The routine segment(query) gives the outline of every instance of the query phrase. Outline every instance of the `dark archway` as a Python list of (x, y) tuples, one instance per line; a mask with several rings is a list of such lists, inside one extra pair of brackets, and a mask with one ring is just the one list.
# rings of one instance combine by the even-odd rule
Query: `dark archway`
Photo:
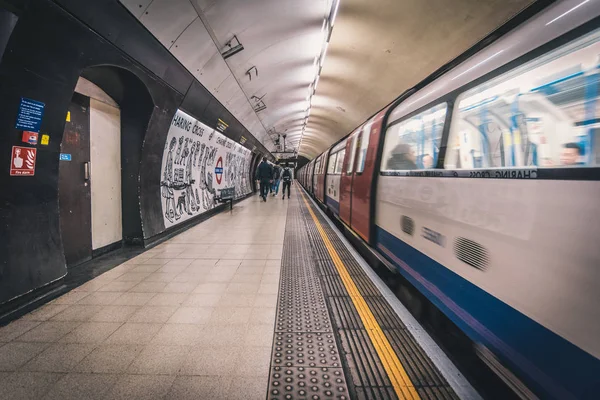
[(154, 102), (148, 90), (141, 80), (131, 72), (124, 69), (112, 66), (97, 66), (87, 68), (82, 72), (81, 76), (97, 85), (119, 104), (121, 111), (121, 132), (122, 204), (123, 226), (123, 240), (125, 244), (143, 244), (143, 238), (139, 194), (139, 178), (143, 144), (147, 129), (154, 107)]
[[(74, 266), (93, 257), (121, 247), (125, 244), (143, 245), (143, 238), (139, 194), (139, 181), (143, 142), (154, 107), (154, 103), (147, 89), (137, 76), (124, 69), (111, 66), (98, 66), (85, 69), (73, 95), (61, 146), (61, 152), (68, 150), (68, 159), (74, 161), (60, 164), (59, 187), (61, 226), (64, 251), (68, 266)], [(102, 153), (107, 157), (98, 156), (98, 148), (109, 142), (115, 143)], [(102, 228), (109, 220), (113, 221), (106, 237), (107, 228)], [(90, 163), (92, 154), (97, 154), (96, 162)], [(100, 215), (93, 210), (101, 210), (105, 215)], [(92, 224), (92, 220), (103, 222)], [(92, 231), (106, 235), (95, 235)], [(95, 114), (102, 117), (92, 118)], [(102, 195), (98, 201), (98, 192)], [(93, 137), (96, 145), (92, 145)]]

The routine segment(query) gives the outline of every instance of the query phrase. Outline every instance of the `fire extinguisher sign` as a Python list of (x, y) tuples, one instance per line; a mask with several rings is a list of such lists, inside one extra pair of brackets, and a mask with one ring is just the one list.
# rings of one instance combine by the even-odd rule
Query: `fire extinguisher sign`
[(13, 146), (12, 150), (10, 172), (10, 176), (33, 176), (35, 173), (35, 168), (37, 152), (37, 149), (33, 148), (23, 147), (17, 146)]

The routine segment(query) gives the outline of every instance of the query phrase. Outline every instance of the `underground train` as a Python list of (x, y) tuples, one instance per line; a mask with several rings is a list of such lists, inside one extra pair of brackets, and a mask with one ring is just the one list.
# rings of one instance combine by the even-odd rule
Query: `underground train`
[(298, 171), (297, 178), (306, 191), (343, 225), (394, 268), (468, 337), (480, 355), (523, 398), (581, 399), (600, 398), (600, 141), (600, 1), (567, 0), (553, 3), (488, 44), (459, 59), (444, 71), (403, 95)]

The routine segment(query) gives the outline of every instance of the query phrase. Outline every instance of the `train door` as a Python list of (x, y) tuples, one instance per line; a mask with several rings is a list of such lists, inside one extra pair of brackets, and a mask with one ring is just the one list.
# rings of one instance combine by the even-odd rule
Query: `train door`
[(362, 127), (361, 127), (351, 134), (346, 143), (346, 154), (340, 179), (340, 193), (339, 216), (347, 225), (351, 226), (352, 200), (351, 194), (352, 190), (353, 173), (356, 155), (357, 139), (358, 136)]
[(311, 161), (307, 169), (307, 174), (308, 172), (307, 179), (307, 189), (312, 195), (313, 181), (315, 169), (315, 160), (314, 160), (312, 161)]
[(321, 155), (321, 173), (317, 177), (316, 193), (316, 197), (320, 202), (325, 203), (325, 189), (327, 170), (329, 159), (329, 150)]
[(382, 111), (366, 123), (359, 132), (357, 143), (357, 153), (355, 167), (353, 174), (352, 191), (351, 200), (352, 212), (351, 225), (352, 229), (366, 241), (370, 243), (371, 228), (371, 204), (372, 198), (371, 191), (374, 179), (375, 165), (381, 132), (382, 121), (387, 109)]
[(326, 187), (325, 198), (327, 207), (336, 214), (339, 214), (339, 203), (340, 199), (339, 195), (341, 174), (342, 174), (345, 157), (347, 140), (343, 140), (331, 149), (329, 153), (330, 154), (326, 179)]

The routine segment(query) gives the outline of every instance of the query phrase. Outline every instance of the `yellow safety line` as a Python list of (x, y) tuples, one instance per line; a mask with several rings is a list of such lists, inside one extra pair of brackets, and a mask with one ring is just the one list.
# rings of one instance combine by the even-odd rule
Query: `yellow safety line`
[(390, 380), (397, 395), (400, 399), (419, 400), (420, 397), (388, 340), (350, 275), (348, 271), (328, 237), (309, 204), (303, 192), (299, 191), (312, 217), (348, 293), (355, 307), (377, 353)]

